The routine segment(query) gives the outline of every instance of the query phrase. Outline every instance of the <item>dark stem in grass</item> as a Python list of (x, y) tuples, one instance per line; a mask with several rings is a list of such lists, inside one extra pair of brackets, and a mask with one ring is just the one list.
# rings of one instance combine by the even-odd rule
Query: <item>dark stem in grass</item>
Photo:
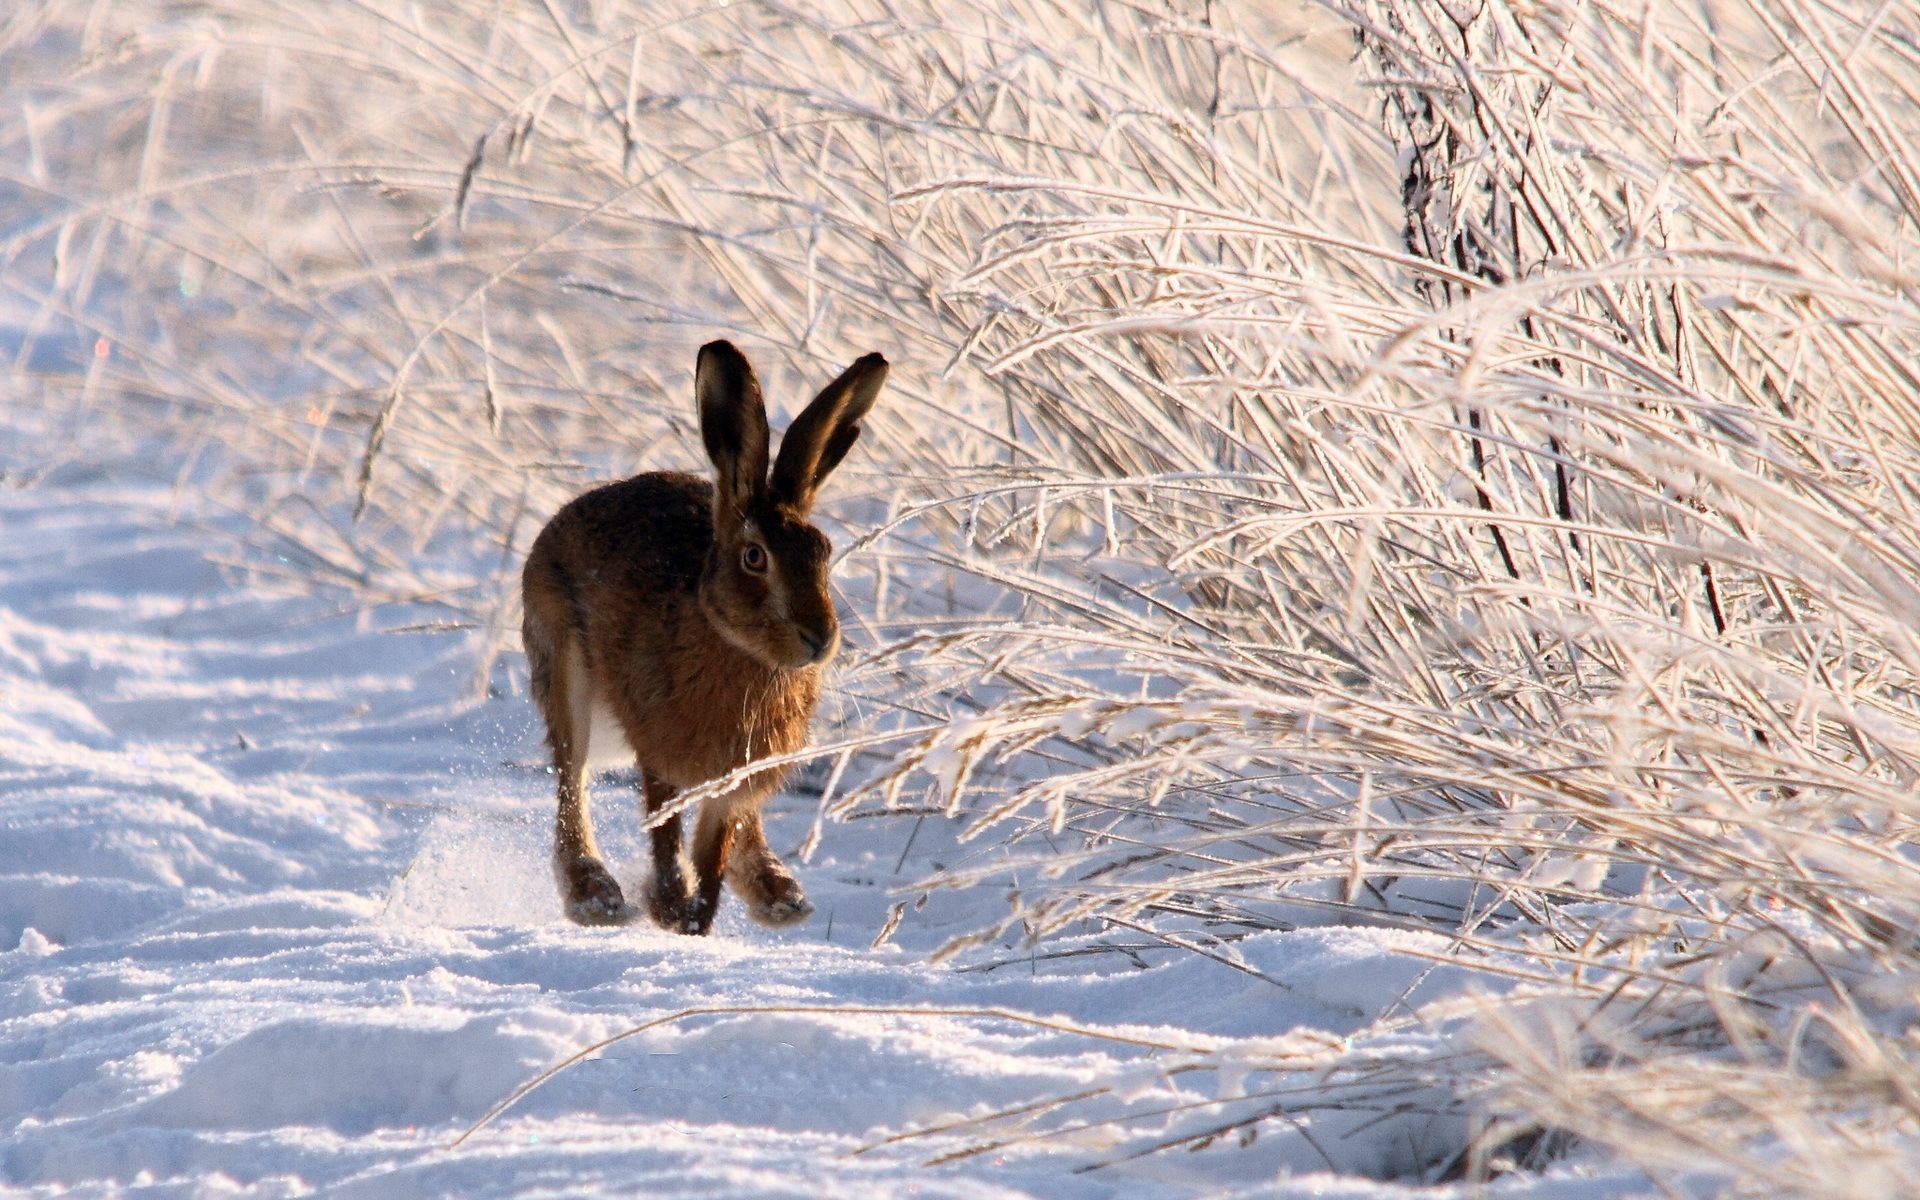
[[(1384, 106), (1388, 133), (1402, 149), (1403, 242), (1412, 254), (1454, 269), (1457, 278), (1421, 278), (1414, 285), (1433, 307), (1445, 309), (1467, 298), (1473, 286), (1455, 281), (1465, 275), (1495, 289), (1522, 277), (1532, 241), (1549, 257), (1558, 252), (1559, 228), (1551, 207), (1540, 198), (1525, 161), (1535, 135), (1506, 130), (1471, 65), (1476, 60), (1476, 38), (1500, 18), (1490, 4), (1423, 0), (1372, 0), (1356, 25), (1359, 44), (1377, 62), (1386, 81)], [(1479, 404), (1463, 406), (1475, 500), (1483, 512), (1496, 513), (1487, 445), (1488, 415)], [(1560, 521), (1570, 524), (1575, 516), (1571, 473), (1561, 438), (1550, 431), (1546, 442), (1552, 464), (1552, 506)], [(1520, 578), (1516, 553), (1500, 521), (1487, 522), (1502, 567), (1510, 578)], [(1578, 564), (1582, 539), (1571, 531), (1565, 533), (1570, 578), (1575, 586), (1591, 592), (1593, 584)], [(1535, 115), (1544, 107), (1549, 92), (1545, 84), (1525, 102)], [(1530, 314), (1518, 318), (1529, 343), (1539, 343), (1539, 332)], [(1550, 354), (1541, 365), (1549, 375), (1564, 376), (1564, 363)], [(1450, 32), (1457, 45), (1422, 36), (1417, 27)]]

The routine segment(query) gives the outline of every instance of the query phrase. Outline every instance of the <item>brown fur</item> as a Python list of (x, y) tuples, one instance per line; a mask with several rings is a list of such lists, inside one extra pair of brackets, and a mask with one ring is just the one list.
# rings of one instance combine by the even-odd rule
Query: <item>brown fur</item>
[[(593, 708), (611, 712), (637, 755), (648, 813), (669, 805), (677, 793), (728, 774), (753, 761), (802, 749), (825, 663), (838, 645), (838, 626), (825, 583), (830, 545), (805, 519), (817, 487), (850, 447), (886, 373), (885, 360), (869, 354), (832, 383), (792, 425), (770, 478), (764, 410), (751, 368), (731, 345), (715, 342), (702, 350), (696, 378), (704, 439), (715, 467), (715, 482), (676, 472), (648, 473), (590, 491), (563, 507), (536, 539), (523, 572), (525, 644), (557, 776), (555, 867), (567, 913), (582, 924), (622, 923), (634, 913), (601, 859), (592, 828), (586, 773)], [(724, 878), (761, 922), (784, 925), (812, 911), (799, 884), (766, 844), (759, 810), (788, 774), (783, 766), (759, 773), (728, 794), (704, 801), (697, 817), (689, 881), (677, 814), (652, 830), (654, 877), (647, 910), (659, 923), (694, 934), (709, 931)]]

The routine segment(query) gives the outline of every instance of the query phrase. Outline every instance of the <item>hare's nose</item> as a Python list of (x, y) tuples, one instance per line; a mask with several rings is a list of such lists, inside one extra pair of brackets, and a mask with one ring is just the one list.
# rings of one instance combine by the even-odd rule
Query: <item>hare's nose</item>
[(795, 632), (810, 651), (810, 663), (816, 664), (825, 660), (832, 653), (834, 638), (830, 632), (809, 630), (802, 627)]

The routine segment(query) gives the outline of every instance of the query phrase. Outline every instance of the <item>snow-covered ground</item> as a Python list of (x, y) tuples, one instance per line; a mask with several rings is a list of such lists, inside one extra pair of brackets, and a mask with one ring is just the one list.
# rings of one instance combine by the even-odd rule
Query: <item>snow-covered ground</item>
[[(1804, 1196), (1901, 1200), (1920, 1171), (1920, 870), (1919, 459), (1914, 431), (1916, 165), (1897, 133), (1920, 125), (1900, 7), (1705, 0), (1670, 6), (1484, 5), (1468, 22), (1447, 2), (753, 4), (31, 0), (0, 8), (0, 1197), (77, 1195)], [(808, 762), (770, 818), (818, 909), (802, 928), (769, 932), (728, 905), (711, 939), (568, 926), (546, 865), (552, 798), (515, 632), (517, 560), (563, 498), (617, 471), (702, 465), (689, 376), (695, 346), (722, 335), (751, 347), (779, 425), (828, 374), (873, 348), (896, 364), (881, 405), (823, 503), (849, 642)], [(623, 883), (644, 882), (632, 783), (617, 773), (599, 782), (600, 833)]]
[[(1302, 1047), (1336, 1046), (1418, 981), (1417, 1000), (1464, 987), (1405, 934), (1325, 928), (1242, 941), (1235, 965), (1194, 954), (977, 957), (958, 967), (928, 965), (925, 953), (1000, 897), (955, 897), (933, 904), (878, 950), (869, 946), (917, 863), (947, 846), (930, 821), (902, 861), (905, 824), (833, 823), (804, 874), (819, 912), (798, 931), (768, 932), (728, 907), (711, 939), (691, 940), (645, 927), (581, 930), (562, 921), (544, 858), (550, 809), (533, 714), (523, 696), (460, 704), (474, 656), (464, 634), (392, 631), (421, 615), (385, 608), (368, 617), (324, 597), (278, 593), (238, 566), (251, 521), (198, 497), (150, 460), (49, 459), (50, 439), (16, 422), (0, 508), (0, 1191), (34, 1195), (580, 1195), (1094, 1196), (1211, 1193), (1405, 1195), (1364, 1175), (1391, 1168), (1407, 1126), (1346, 1120), (1346, 1130), (1111, 1163), (1112, 1127), (926, 1164), (976, 1143), (969, 1131), (889, 1142), (892, 1135), (1125, 1081), (1088, 1104), (1087, 1118), (1129, 1114), (1128, 1137), (1173, 1127), (1165, 1110), (1243, 1088), (1216, 1038), (1292, 1036)], [(538, 1072), (598, 1040), (678, 1012), (726, 1006), (1001, 1010), (1002, 1016), (799, 1011), (693, 1014), (629, 1038), (562, 1072), (456, 1147), (454, 1140)], [(600, 785), (602, 823), (623, 877), (640, 869), (630, 793), (613, 778)], [(804, 794), (782, 801), (775, 844), (797, 844), (814, 818)], [(1602, 1179), (1532, 1182), (1555, 1196), (1612, 1194)]]

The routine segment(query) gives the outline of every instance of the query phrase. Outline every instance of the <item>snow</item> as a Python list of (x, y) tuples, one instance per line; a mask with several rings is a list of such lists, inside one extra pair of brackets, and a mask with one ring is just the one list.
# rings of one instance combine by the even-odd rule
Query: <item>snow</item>
[[(1167, 1107), (1247, 1094), (1263, 1079), (1253, 1057), (1328, 1053), (1386, 1008), (1459, 996), (1470, 982), (1458, 968), (1433, 966), (1439, 940), (1394, 930), (1322, 928), (1261, 935), (1203, 954), (1027, 956), (1015, 939), (958, 966), (930, 965), (931, 950), (1002, 909), (1002, 896), (941, 894), (877, 950), (868, 947), (924, 856), (953, 850), (953, 833), (933, 817), (902, 860), (908, 822), (837, 823), (801, 872), (819, 909), (800, 929), (769, 932), (729, 905), (708, 940), (637, 927), (583, 930), (563, 922), (546, 862), (550, 801), (531, 708), (503, 667), (495, 700), (462, 704), (474, 648), (462, 635), (390, 632), (420, 613), (362, 613), (329, 596), (279, 593), (245, 570), (247, 518), (195, 498), (133, 456), (24, 471), (43, 435), (16, 414), (0, 502), (0, 1046), (0, 1193), (33, 1196), (555, 1195), (1073, 1197), (1231, 1194), (1381, 1197), (1433, 1193), (1365, 1178), (1390, 1169), (1408, 1128), (1348, 1118), (1333, 1161), (1283, 1126), (1240, 1146), (1109, 1161), (1115, 1126), (1047, 1136), (928, 1166), (977, 1135), (894, 1136), (1089, 1089), (1088, 1120), (1127, 1114), (1126, 1136), (1178, 1128)], [(642, 860), (630, 790), (615, 777), (599, 784), (600, 818), (619, 875), (631, 882)], [(567, 1068), (453, 1145), (514, 1090), (579, 1050), (650, 1021), (661, 1022)], [(1573, 1166), (1546, 1180), (1495, 1185), (1500, 1194), (1603, 1195)], [(776, 846), (799, 844), (814, 818), (804, 794), (782, 799), (770, 825)]]

